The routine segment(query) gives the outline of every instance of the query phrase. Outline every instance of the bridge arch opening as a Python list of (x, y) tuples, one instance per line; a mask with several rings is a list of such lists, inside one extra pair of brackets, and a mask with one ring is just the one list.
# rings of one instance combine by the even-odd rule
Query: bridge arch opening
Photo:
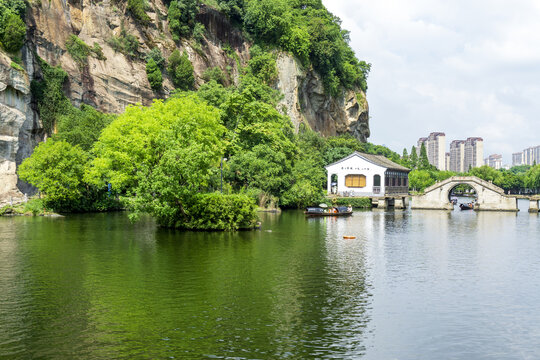
[(456, 204), (464, 204), (478, 201), (478, 193), (474, 186), (466, 183), (458, 183), (453, 186), (448, 192), (448, 198), (449, 202)]

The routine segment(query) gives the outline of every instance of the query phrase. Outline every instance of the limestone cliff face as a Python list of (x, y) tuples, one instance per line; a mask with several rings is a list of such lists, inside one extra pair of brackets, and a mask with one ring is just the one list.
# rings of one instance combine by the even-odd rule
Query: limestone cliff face
[[(158, 47), (166, 59), (177, 47), (181, 51), (186, 50), (194, 68), (197, 88), (203, 82), (201, 78), (206, 69), (218, 66), (228, 74), (227, 83), (238, 83), (241, 68), (248, 62), (250, 44), (243, 36), (241, 31), (231, 25), (227, 18), (214, 9), (203, 6), (196, 19), (206, 27), (205, 38), (197, 45), (187, 40), (176, 44), (172, 39), (167, 20), (167, 8), (162, 0), (149, 0), (147, 13), (152, 21), (146, 26), (139, 25), (125, 8), (127, 2), (77, 0), (49, 0), (29, 5), (26, 18), (28, 30), (26, 43), (21, 53), (26, 71), (16, 70), (10, 66), (11, 61), (6, 55), (0, 54), (0, 200), (31, 191), (30, 187), (17, 180), (15, 169), (22, 160), (30, 155), (38, 142), (44, 140), (45, 136), (30, 90), (30, 80), (41, 77), (40, 69), (35, 54), (54, 66), (59, 65), (68, 73), (68, 80), (64, 88), (65, 93), (74, 105), (89, 104), (104, 112), (122, 113), (127, 105), (138, 103), (148, 105), (156, 98), (166, 98), (174, 89), (171, 81), (164, 72), (163, 91), (153, 92), (146, 76), (144, 55), (152, 48)], [(325, 94), (319, 77), (314, 71), (302, 68), (294, 58), (286, 54), (279, 54), (278, 59), (279, 78), (275, 86), (285, 94), (280, 108), (290, 116), (297, 131), (301, 124), (327, 135), (350, 133), (364, 142), (369, 135), (368, 110), (364, 92), (359, 91), (343, 91), (340, 96), (332, 97)], [(65, 44), (71, 34), (75, 34), (91, 47), (96, 43), (102, 48), (106, 61), (90, 56), (86, 65), (77, 64), (67, 51)], [(137, 54), (129, 56), (114, 51), (108, 43), (111, 37), (119, 35), (123, 29), (137, 38), (140, 44)]]
[(361, 90), (342, 90), (341, 94), (335, 97), (325, 94), (322, 82), (318, 74), (310, 69), (303, 69), (297, 60), (287, 54), (279, 54), (277, 61), (279, 73), (277, 87), (284, 95), (281, 105), (285, 108), (297, 131), (302, 124), (326, 136), (338, 135), (349, 133), (365, 143), (370, 135), (369, 126), (369, 111), (365, 93)]
[(18, 181), (15, 168), (21, 163), (23, 159), (29, 156), (36, 144), (44, 139), (44, 133), (36, 113), (32, 108), (30, 89), (30, 80), (26, 72), (11, 67), (11, 59), (5, 55), (0, 53), (0, 206), (4, 203), (10, 201), (18, 201), (23, 197), (23, 193), (31, 192), (32, 190), (28, 185)]

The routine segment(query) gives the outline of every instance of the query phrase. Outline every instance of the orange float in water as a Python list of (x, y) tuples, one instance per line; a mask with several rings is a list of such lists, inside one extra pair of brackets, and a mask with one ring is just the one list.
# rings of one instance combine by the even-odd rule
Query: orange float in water
[(354, 236), (343, 236), (344, 239), (356, 239), (356, 237)]

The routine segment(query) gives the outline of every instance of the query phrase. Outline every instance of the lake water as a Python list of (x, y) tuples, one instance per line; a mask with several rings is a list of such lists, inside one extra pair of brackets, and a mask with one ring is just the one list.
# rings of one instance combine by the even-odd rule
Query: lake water
[[(301, 211), (262, 215), (263, 225), (261, 231), (228, 233), (190, 233), (157, 229), (151, 218), (132, 225), (124, 213), (80, 215), (58, 218), (0, 218), (0, 359), (284, 359), (540, 359), (540, 216), (527, 213), (527, 202), (523, 202), (519, 213), (487, 213), (467, 211), (360, 211), (347, 218), (306, 219)], [(343, 239), (343, 235), (355, 235), (356, 240)]]

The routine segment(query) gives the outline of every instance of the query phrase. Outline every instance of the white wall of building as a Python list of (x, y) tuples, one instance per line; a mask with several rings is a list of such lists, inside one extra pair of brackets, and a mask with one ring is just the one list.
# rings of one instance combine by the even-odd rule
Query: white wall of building
[[(326, 167), (328, 178), (328, 194), (331, 194), (331, 176), (336, 173), (337, 177), (337, 190), (340, 195), (344, 192), (348, 192), (352, 196), (384, 196), (385, 192), (385, 174), (386, 168), (374, 164), (364, 159), (357, 155), (333, 165)], [(366, 178), (366, 186), (362, 188), (350, 188), (345, 185), (345, 177), (348, 175), (364, 175)], [(381, 178), (379, 194), (375, 194), (373, 190), (374, 184), (374, 176), (378, 174)]]

